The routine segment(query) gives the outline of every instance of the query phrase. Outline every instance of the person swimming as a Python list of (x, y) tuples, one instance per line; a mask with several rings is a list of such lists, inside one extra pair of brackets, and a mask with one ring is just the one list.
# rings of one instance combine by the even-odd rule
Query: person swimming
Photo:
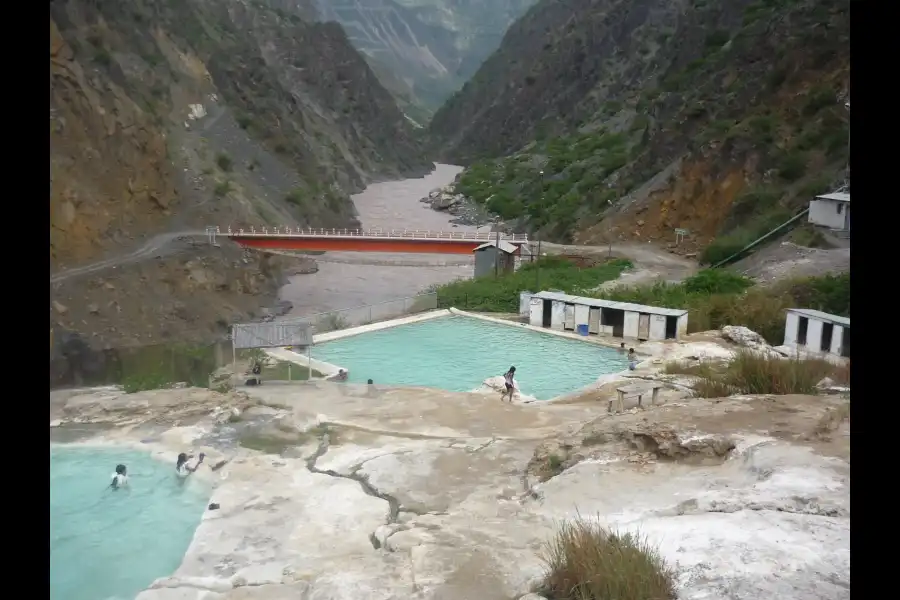
[(115, 490), (128, 485), (127, 468), (125, 464), (118, 464), (116, 467), (114, 472), (111, 477), (111, 482), (109, 486), (111, 489)]
[(516, 370), (515, 366), (511, 366), (509, 370), (503, 375), (504, 381), (504, 390), (501, 394), (501, 402), (505, 396), (509, 395), (509, 402), (512, 402), (512, 398), (516, 388), (516, 384), (514, 378)]
[(196, 471), (203, 462), (205, 457), (204, 453), (199, 453), (198, 461), (196, 465), (192, 467), (187, 464), (188, 460), (194, 455), (188, 455), (184, 453), (180, 453), (177, 458), (176, 467), (176, 473), (180, 478), (185, 478)]

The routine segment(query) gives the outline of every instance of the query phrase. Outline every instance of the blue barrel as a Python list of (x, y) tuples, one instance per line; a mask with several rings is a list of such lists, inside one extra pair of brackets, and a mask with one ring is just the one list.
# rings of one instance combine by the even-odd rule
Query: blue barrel
[(578, 335), (587, 336), (589, 335), (589, 328), (588, 324), (578, 324), (576, 327)]

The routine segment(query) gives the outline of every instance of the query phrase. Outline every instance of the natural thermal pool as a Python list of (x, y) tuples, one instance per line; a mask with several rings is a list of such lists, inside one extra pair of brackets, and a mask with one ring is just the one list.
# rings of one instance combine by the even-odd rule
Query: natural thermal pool
[(500, 376), (512, 365), (516, 366), (518, 383), (523, 393), (541, 400), (545, 400), (574, 391), (593, 382), (600, 376), (621, 371), (627, 368), (627, 359), (614, 349), (533, 331), (520, 327), (499, 324), (463, 316), (449, 316), (356, 335), (316, 345), (313, 349), (314, 358), (347, 368), (352, 382), (364, 383), (370, 378), (379, 384), (427, 386), (453, 391), (468, 391), (478, 388), (487, 377)]
[[(51, 445), (50, 453), (50, 600), (87, 600), (132, 599), (157, 578), (168, 575), (178, 567), (206, 507), (209, 491), (200, 481), (180, 482), (175, 476), (174, 465), (155, 460), (149, 454), (130, 450)], [(129, 489), (113, 491), (107, 487), (118, 462), (128, 466)]]

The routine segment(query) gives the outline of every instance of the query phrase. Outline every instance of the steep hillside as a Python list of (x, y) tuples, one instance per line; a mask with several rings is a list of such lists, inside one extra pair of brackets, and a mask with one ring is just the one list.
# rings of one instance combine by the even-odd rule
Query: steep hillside
[(542, 0), (510, 28), (499, 50), (486, 61), (476, 75), (435, 114), (429, 130), (433, 145), (445, 160), (472, 165), (461, 177), (457, 188), (515, 224), (553, 239), (595, 242), (610, 237), (673, 242), (675, 227), (691, 231), (680, 250), (690, 252), (713, 245), (712, 254), (725, 252), (794, 212), (810, 196), (844, 180), (850, 120), (842, 99), (849, 94), (849, 0)]
[(337, 21), (345, 28), (354, 46), (370, 58), (385, 86), (393, 92), (410, 117), (423, 123), (443, 101), (473, 75), (481, 64), (499, 45), (506, 29), (537, 0), (316, 0), (323, 19)]
[[(51, 273), (101, 259), (113, 260), (155, 240), (162, 232), (202, 230), (205, 225), (278, 225), (349, 226), (357, 223), (349, 195), (373, 180), (422, 174), (430, 169), (406, 119), (337, 24), (317, 22), (314, 8), (306, 2), (268, 0), (130, 0), (58, 0), (50, 3), (50, 138), (51, 147), (50, 240)], [(169, 328), (185, 320), (202, 332), (221, 320), (255, 312), (274, 295), (278, 269), (266, 269), (271, 281), (258, 282), (258, 265), (231, 250), (187, 246), (181, 259), (169, 259), (120, 286), (108, 278), (117, 272), (91, 274), (101, 283), (89, 286), (82, 276), (58, 279), (50, 293), (66, 310), (51, 309), (51, 324), (112, 339), (155, 333), (163, 320)], [(189, 262), (202, 255), (204, 267), (218, 271), (195, 286), (169, 286), (163, 280), (185, 278)], [(106, 306), (113, 300), (120, 306), (131, 301), (147, 305), (145, 322), (139, 323)], [(162, 310), (182, 297), (189, 296), (195, 311), (180, 309), (181, 317)], [(76, 318), (73, 304), (101, 307)], [(154, 294), (175, 294), (156, 303)], [(214, 284), (219, 277), (230, 284)]]

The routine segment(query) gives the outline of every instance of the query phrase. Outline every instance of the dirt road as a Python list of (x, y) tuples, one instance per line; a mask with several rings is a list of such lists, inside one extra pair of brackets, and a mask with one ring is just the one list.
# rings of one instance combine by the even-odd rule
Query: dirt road
[(57, 273), (50, 276), (50, 284), (60, 283), (74, 277), (85, 275), (126, 264), (137, 262), (153, 257), (171, 253), (187, 246), (186, 242), (207, 237), (204, 231), (183, 231), (160, 234), (153, 237), (135, 251), (80, 267), (68, 269)]
[(634, 268), (615, 280), (603, 284), (599, 289), (614, 287), (618, 285), (632, 285), (650, 283), (656, 281), (678, 282), (696, 273), (699, 268), (697, 262), (673, 254), (649, 244), (633, 243), (615, 243), (611, 245), (593, 246), (566, 245), (542, 242), (540, 252), (550, 254), (564, 254), (586, 256), (611, 255), (615, 257), (625, 258), (633, 262)]

